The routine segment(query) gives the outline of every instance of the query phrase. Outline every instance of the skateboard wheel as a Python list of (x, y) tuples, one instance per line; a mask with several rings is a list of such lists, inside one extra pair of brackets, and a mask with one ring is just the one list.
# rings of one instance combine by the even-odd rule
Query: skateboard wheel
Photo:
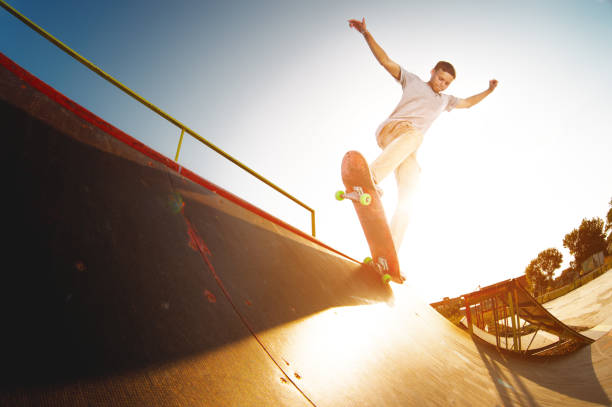
[(370, 257), (366, 257), (363, 261), (364, 264), (368, 264), (372, 262), (372, 258)]
[(388, 274), (384, 274), (382, 277), (382, 279), (383, 283), (388, 284), (390, 282), (391, 278), (392, 277)]
[(344, 200), (345, 191), (339, 190), (335, 193), (335, 196), (336, 200), (340, 201)]
[(371, 204), (372, 200), (372, 198), (370, 194), (365, 193), (361, 195), (359, 200), (362, 205), (367, 206)]

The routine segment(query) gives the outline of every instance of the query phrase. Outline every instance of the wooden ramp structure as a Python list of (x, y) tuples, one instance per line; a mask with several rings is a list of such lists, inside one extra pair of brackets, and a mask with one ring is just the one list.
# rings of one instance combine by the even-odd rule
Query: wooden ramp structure
[[(500, 349), (508, 350), (529, 355), (533, 355), (561, 347), (586, 345), (595, 342), (591, 338), (584, 336), (558, 319), (536, 301), (520, 283), (518, 279), (511, 279), (483, 288), (478, 291), (461, 296), (464, 303), (465, 325), (470, 333), (488, 342), (493, 343)], [(553, 335), (538, 335), (541, 331)], [(495, 343), (490, 339), (494, 337)]]
[(386, 286), (364, 266), (191, 172), (124, 133), (49, 87), (0, 54), (0, 127), (5, 138), (9, 188), (5, 189), (8, 246), (3, 268), (2, 323), (0, 406), (535, 406), (610, 406), (612, 398), (612, 333), (568, 355), (534, 361), (485, 346), (448, 321), (418, 297), (418, 290), (405, 284)]

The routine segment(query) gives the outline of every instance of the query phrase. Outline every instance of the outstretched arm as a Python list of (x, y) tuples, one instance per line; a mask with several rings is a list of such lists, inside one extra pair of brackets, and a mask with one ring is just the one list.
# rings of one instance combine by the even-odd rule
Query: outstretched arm
[(371, 50), (377, 60), (396, 80), (400, 79), (401, 68), (398, 64), (391, 60), (383, 49), (379, 46), (366, 28), (365, 17), (361, 21), (353, 19), (348, 21), (351, 28), (354, 28), (362, 34)]
[(489, 88), (482, 92), (472, 96), (465, 99), (461, 99), (459, 103), (457, 104), (456, 108), (469, 108), (473, 106), (481, 101), (486, 97), (493, 92), (499, 82), (493, 78), (489, 83)]

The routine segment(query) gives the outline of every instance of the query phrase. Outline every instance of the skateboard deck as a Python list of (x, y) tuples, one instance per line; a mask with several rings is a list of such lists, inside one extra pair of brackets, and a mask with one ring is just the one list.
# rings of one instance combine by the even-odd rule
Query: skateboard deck
[(370, 263), (382, 276), (384, 282), (393, 281), (400, 284), (405, 280), (400, 273), (399, 264), (396, 252), (382, 203), (374, 185), (368, 164), (365, 158), (358, 151), (348, 151), (343, 158), (341, 172), (346, 191), (338, 191), (335, 196), (339, 200), (348, 199), (352, 201), (369, 246), (372, 257), (370, 262), (367, 258), (365, 262)]

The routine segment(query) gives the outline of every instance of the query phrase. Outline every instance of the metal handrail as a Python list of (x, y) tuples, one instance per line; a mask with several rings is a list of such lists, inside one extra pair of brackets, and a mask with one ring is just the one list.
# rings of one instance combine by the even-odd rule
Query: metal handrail
[(312, 236), (315, 237), (315, 211), (311, 208), (287, 192), (256, 172), (209, 141), (204, 138), (194, 131), (133, 91), (108, 74), (88, 60), (80, 55), (49, 33), (26, 17), (3, 0), (0, 0), (0, 5), (17, 18), (32, 29), (91, 70), (142, 104), (180, 129), (181, 129), (181, 134), (175, 158), (177, 162), (182, 143), (184, 133), (187, 133), (223, 157), (291, 200), (311, 213), (311, 218)]

